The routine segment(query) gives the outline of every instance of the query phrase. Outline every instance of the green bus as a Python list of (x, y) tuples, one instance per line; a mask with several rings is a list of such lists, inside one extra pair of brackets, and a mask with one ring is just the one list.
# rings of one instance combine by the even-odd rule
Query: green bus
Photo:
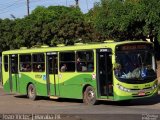
[(156, 64), (154, 54), (154, 48), (153, 44), (149, 42), (139, 41), (133, 41), (115, 42), (111, 41), (97, 44), (88, 44), (78, 43), (74, 45), (70, 46), (66, 46), (62, 44), (55, 47), (41, 46), (41, 47), (26, 49), (28, 48), (23, 47), (19, 49), (15, 50), (4, 51), (2, 54), (2, 63), (3, 85), (4, 91), (18, 94), (27, 95), (30, 99), (35, 100), (39, 96), (47, 96), (54, 99), (65, 98), (82, 99), (84, 103), (89, 104), (95, 104), (99, 100), (124, 101), (148, 97), (151, 97), (158, 94), (158, 82), (156, 74)]

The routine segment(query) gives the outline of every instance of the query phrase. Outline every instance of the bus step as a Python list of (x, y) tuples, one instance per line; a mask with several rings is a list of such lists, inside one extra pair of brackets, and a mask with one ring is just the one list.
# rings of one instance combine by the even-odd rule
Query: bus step
[(50, 99), (58, 99), (60, 97), (56, 96), (50, 96)]

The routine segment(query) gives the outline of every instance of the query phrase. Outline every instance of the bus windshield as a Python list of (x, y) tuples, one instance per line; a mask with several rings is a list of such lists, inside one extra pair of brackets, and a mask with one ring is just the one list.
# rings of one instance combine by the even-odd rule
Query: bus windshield
[(156, 76), (155, 67), (155, 62), (154, 57), (152, 52), (150, 51), (142, 50), (144, 51), (125, 51), (117, 52), (116, 57), (116, 61), (114, 69), (115, 76), (120, 80), (125, 81), (133, 80), (132, 83), (135, 80), (143, 81), (148, 80), (155, 80)]

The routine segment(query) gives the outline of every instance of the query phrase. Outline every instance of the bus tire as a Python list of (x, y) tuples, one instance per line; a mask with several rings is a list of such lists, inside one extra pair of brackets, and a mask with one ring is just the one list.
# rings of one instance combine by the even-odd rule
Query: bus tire
[(37, 96), (36, 93), (36, 89), (34, 85), (32, 84), (31, 83), (28, 87), (27, 95), (29, 99), (34, 100), (36, 100)]
[(95, 91), (93, 88), (94, 87), (88, 86), (85, 90), (83, 94), (83, 102), (88, 105), (95, 105), (97, 103)]

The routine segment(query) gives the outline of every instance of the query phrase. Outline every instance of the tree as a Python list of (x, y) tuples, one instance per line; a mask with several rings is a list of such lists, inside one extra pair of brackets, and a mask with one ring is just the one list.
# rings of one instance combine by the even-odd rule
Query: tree
[(98, 32), (102, 33), (105, 38), (110, 39), (114, 39), (119, 41), (130, 40), (145, 40), (149, 38), (151, 42), (154, 42), (156, 51), (158, 57), (160, 51), (158, 50), (160, 46), (159, 47), (160, 37), (160, 6), (160, 1), (158, 0), (101, 0), (101, 2), (95, 5), (90, 15), (90, 18), (95, 27)]
[(160, 10), (159, 6), (160, 4), (159, 0), (153, 0), (155, 1), (149, 0), (127, 0), (123, 1), (117, 0), (101, 0), (100, 4), (95, 5), (96, 11), (95, 21), (94, 21), (96, 29), (101, 32), (108, 38), (116, 39), (121, 40), (126, 40), (131, 39), (129, 40), (141, 39), (145, 40), (148, 36), (150, 37), (151, 41), (156, 34), (159, 34), (159, 29), (160, 19), (159, 14)]
[(67, 44), (72, 44), (75, 42), (90, 42), (94, 40), (95, 38), (94, 30), (91, 24), (85, 21), (85, 19), (84, 15), (80, 10), (78, 7), (73, 7), (55, 6), (45, 7), (39, 6), (28, 16), (25, 17), (21, 19), (17, 19), (11, 20), (7, 19), (3, 20), (0, 20), (0, 39), (1, 47), (3, 50), (19, 48), (24, 46), (29, 47), (31, 47), (38, 44), (39, 45), (46, 44), (51, 46), (55, 46), (57, 44), (63, 43), (69, 45)]
[(15, 24), (13, 20), (7, 19), (3, 19), (5, 20), (0, 20), (0, 43), (1, 47), (0, 45), (1, 51), (9, 49), (13, 49), (15, 46), (13, 42), (13, 41), (15, 38), (14, 32), (13, 28)]
[[(31, 20), (33, 26), (30, 28), (34, 28), (32, 32), (33, 34), (34, 32), (34, 40), (30, 39), (34, 45), (35, 44), (38, 43), (43, 44), (47, 44), (53, 46), (60, 43), (67, 44), (73, 44), (73, 43), (81, 40), (83, 42), (92, 41), (93, 39), (91, 34), (93, 34), (93, 31), (90, 25), (84, 20), (84, 16), (82, 12), (81, 12), (79, 8), (72, 7), (56, 6), (51, 6), (47, 8), (43, 7), (37, 7), (32, 13), (29, 17), (25, 18), (26, 19)], [(35, 39), (38, 38), (38, 40)]]

